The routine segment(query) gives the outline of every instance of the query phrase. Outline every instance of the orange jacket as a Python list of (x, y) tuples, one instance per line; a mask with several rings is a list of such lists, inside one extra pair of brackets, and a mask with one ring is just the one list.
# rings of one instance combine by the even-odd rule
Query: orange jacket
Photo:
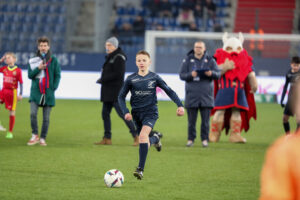
[(267, 151), (265, 163), (264, 163), (261, 175), (261, 193), (260, 200), (300, 200), (300, 131), (295, 134), (281, 137), (277, 140), (275, 142)]

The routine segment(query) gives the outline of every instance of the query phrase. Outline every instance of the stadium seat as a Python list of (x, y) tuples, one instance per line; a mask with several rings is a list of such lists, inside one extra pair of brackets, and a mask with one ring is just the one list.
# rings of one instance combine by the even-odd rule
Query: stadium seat
[(52, 22), (52, 16), (50, 15), (44, 15), (42, 18), (41, 23), (48, 25), (49, 24)]
[(0, 6), (1, 13), (2, 12), (8, 12), (9, 8), (8, 9), (9, 5), (4, 3), (4, 4)]
[(3, 18), (3, 22), (7, 23), (11, 23), (13, 20), (13, 15), (8, 14), (4, 14)]
[(117, 7), (116, 10), (117, 15), (121, 16), (124, 15), (125, 15), (125, 8), (123, 7)]
[(137, 13), (137, 12), (135, 8), (133, 7), (128, 7), (126, 10), (126, 14), (129, 15), (133, 16), (138, 14)]
[(226, 0), (216, 0), (215, 2), (217, 7), (221, 8), (225, 8), (225, 7), (229, 6), (229, 3), (226, 2)]
[(5, 51), (9, 51), (10, 47), (10, 44), (7, 42), (5, 41), (1, 43), (1, 50), (5, 52)]
[[(143, 8), (139, 8), (138, 10), (137, 8), (137, 14), (144, 17), (145, 15), (146, 17), (147, 11), (147, 10)], [(149, 14), (149, 13), (148, 12), (148, 14)]]
[(59, 14), (64, 14), (66, 9), (66, 7), (65, 6), (61, 4), (62, 5), (57, 6), (56, 12)]
[(4, 22), (4, 13), (0, 13), (0, 23)]

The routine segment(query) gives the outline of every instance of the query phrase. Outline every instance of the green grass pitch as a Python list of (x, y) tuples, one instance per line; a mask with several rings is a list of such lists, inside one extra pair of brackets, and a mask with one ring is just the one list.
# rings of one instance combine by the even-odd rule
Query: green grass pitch
[[(138, 199), (169, 200), (193, 200), (197, 199), (210, 200), (250, 200), (257, 199), (259, 195), (259, 177), (266, 150), (270, 143), (283, 134), (282, 121), (282, 110), (278, 104), (257, 104), (258, 121), (251, 120), (251, 127), (249, 133), (243, 134), (247, 139), (247, 144), (232, 144), (228, 142), (228, 137), (222, 133), (221, 141), (216, 144), (210, 144), (209, 148), (204, 149), (201, 145), (199, 132), (200, 126), (199, 119), (197, 126), (197, 140), (192, 148), (185, 147), (187, 136), (187, 116), (181, 117), (176, 117), (176, 105), (172, 102), (159, 102), (159, 111), (160, 117), (155, 128), (164, 134), (162, 152), (156, 152), (155, 148), (151, 148), (148, 155), (144, 177), (141, 182), (131, 175), (138, 163), (138, 147), (132, 147), (133, 140), (125, 125), (113, 109), (112, 118), (113, 146), (96, 146), (92, 143), (98, 141), (103, 137), (103, 128), (101, 116), (101, 105), (100, 101), (78, 100), (57, 100), (57, 104), (52, 111), (49, 132), (47, 140), (48, 146), (26, 146), (27, 142), (31, 136), (28, 99), (24, 99), (17, 105), (16, 122), (14, 133), (14, 139), (8, 141), (5, 137), (5, 132), (0, 132), (0, 200), (35, 200), (46, 199), (57, 200), (76, 199), (84, 200), (103, 199), (116, 200), (124, 199), (133, 200)], [(122, 188), (107, 188), (104, 183), (103, 178), (106, 171), (115, 168), (121, 170), (125, 177), (125, 182)], [(8, 112), (2, 104), (0, 118), (5, 127), (8, 127)], [(39, 114), (39, 130), (41, 126), (42, 113), (40, 109)], [(290, 122), (295, 129), (293, 118)]]

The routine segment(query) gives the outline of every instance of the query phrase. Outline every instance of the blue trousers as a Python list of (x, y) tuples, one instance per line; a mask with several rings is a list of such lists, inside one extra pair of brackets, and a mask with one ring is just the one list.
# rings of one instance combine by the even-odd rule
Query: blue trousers
[(210, 115), (211, 108), (207, 107), (202, 107), (198, 108), (187, 108), (188, 118), (188, 140), (190, 140), (194, 141), (196, 137), (196, 123), (199, 109), (201, 116), (201, 140), (208, 140), (209, 131)]
[(131, 121), (126, 121), (124, 118), (124, 116), (118, 102), (103, 102), (102, 113), (102, 117), (104, 125), (104, 137), (108, 139), (111, 139), (112, 135), (111, 130), (111, 121), (110, 114), (112, 110), (113, 106), (119, 116), (126, 124), (129, 129), (131, 134), (132, 134), (132, 137), (134, 137), (137, 135), (137, 131), (134, 123), (131, 119)]

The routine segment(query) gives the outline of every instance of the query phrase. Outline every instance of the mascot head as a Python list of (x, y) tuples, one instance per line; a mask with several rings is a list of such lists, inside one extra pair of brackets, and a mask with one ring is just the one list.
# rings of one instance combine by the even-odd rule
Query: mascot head
[(244, 38), (241, 32), (239, 34), (239, 38), (233, 37), (228, 38), (228, 34), (229, 33), (225, 32), (222, 39), (223, 41), (223, 50), (229, 53), (234, 52), (240, 53), (243, 49), (243, 45)]

